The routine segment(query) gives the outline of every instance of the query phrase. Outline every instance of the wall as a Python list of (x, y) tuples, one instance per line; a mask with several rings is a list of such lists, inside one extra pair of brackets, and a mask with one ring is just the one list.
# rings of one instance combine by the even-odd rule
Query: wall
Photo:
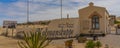
[(108, 17), (109, 19), (109, 14), (108, 13), (104, 7), (93, 6), (89, 6), (84, 8), (83, 8), (78, 11), (79, 15), (80, 20), (79, 18), (80, 29), (80, 33), (88, 34), (89, 32), (90, 30), (91, 32), (91, 26), (92, 22), (91, 24), (91, 18), (90, 17), (94, 15), (96, 15), (100, 16), (100, 29), (99, 30), (95, 30), (95, 33), (101, 33), (99, 32), (106, 33), (109, 29), (108, 30), (109, 26), (108, 28), (109, 21)]

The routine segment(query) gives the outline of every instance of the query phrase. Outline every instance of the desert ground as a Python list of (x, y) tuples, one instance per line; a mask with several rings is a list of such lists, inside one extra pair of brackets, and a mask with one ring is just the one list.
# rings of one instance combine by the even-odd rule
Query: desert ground
[(19, 48), (17, 46), (17, 42), (18, 40), (6, 37), (2, 36), (0, 36), (0, 48)]
[[(102, 43), (103, 47), (101, 48), (104, 48), (105, 44), (109, 44), (107, 45), (111, 48), (119, 48), (120, 46), (120, 35), (110, 34), (104, 37), (99, 37), (99, 39)], [(19, 40), (18, 39), (14, 39), (10, 37), (0, 36), (0, 48), (19, 48), (17, 44), (17, 43)], [(59, 40), (54, 40), (49, 44), (50, 45), (45, 48), (65, 48), (64, 42), (67, 40), (70, 40), (68, 39), (61, 39)], [(86, 43), (78, 43), (76, 39), (74, 38), (70, 38), (74, 40), (73, 43), (73, 48), (84, 48), (85, 44)]]

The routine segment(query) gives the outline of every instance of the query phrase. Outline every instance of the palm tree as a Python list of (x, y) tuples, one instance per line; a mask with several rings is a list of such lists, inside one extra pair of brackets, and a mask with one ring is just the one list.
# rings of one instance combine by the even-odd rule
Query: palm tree
[(47, 38), (45, 34), (44, 36), (40, 33), (42, 32), (35, 32), (25, 33), (24, 31), (24, 37), (23, 41), (18, 41), (18, 44), (20, 48), (44, 48), (48, 45), (50, 45), (48, 44), (52, 41), (51, 40), (47, 40)]
[(99, 41), (98, 40), (95, 44), (96, 47), (99, 48), (102, 46), (101, 42)]
[(85, 48), (95, 48), (95, 44), (93, 40), (89, 40), (86, 44)]

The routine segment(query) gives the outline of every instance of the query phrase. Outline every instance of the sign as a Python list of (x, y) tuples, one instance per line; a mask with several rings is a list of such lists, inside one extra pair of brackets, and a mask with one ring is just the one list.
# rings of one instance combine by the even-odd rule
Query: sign
[(3, 28), (16, 28), (17, 22), (18, 21), (9, 21), (5, 20), (7, 21), (3, 21)]
[(73, 31), (74, 27), (74, 24), (70, 23), (61, 23), (60, 25), (59, 23), (57, 27), (56, 25), (56, 29), (51, 30), (51, 28), (47, 28), (42, 31), (42, 35), (47, 35), (48, 38), (59, 38), (63, 37), (66, 38), (74, 36), (73, 35), (74, 29)]

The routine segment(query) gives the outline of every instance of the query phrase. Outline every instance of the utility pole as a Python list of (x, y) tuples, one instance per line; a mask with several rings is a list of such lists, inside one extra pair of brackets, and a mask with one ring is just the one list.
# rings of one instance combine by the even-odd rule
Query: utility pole
[(29, 20), (29, 0), (27, 0), (27, 26), (28, 28)]
[(60, 0), (61, 6), (61, 20), (62, 18), (62, 0)]

